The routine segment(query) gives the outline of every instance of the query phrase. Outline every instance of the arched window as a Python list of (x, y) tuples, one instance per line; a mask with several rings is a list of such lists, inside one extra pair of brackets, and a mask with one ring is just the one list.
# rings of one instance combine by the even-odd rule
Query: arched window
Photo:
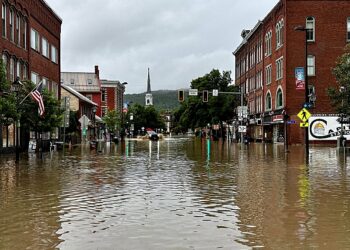
[(265, 36), (265, 51), (266, 51), (265, 55), (267, 56), (271, 55), (272, 51), (272, 46), (271, 41), (272, 43), (271, 39), (272, 41), (272, 32), (271, 30), (267, 32)]
[(13, 43), (14, 42), (14, 38), (15, 34), (14, 35), (14, 30), (15, 26), (14, 28), (15, 16), (14, 12), (11, 8), (10, 10), (10, 16), (9, 20), (10, 30), (10, 39)]
[(283, 93), (281, 88), (278, 88), (276, 95), (276, 109), (278, 109), (283, 107)]
[(314, 40), (315, 42), (315, 18), (313, 17), (307, 17), (306, 20), (307, 37), (307, 41), (313, 42)]
[(7, 20), (6, 22), (7, 18), (7, 10), (6, 5), (4, 2), (2, 5), (2, 36), (5, 37), (6, 37), (6, 28)]
[(15, 62), (14, 58), (11, 57), (10, 60), (10, 67), (9, 72), (10, 70), (9, 74), (10, 72), (10, 81), (14, 81), (15, 77)]
[(266, 95), (265, 102), (265, 110), (268, 111), (272, 109), (272, 101), (271, 94), (269, 91)]
[(6, 55), (4, 53), (2, 56), (3, 65), (4, 65), (5, 72), (7, 75), (7, 69), (8, 59)]
[(283, 32), (284, 22), (282, 18), (276, 25), (276, 47), (277, 49), (281, 47), (283, 44)]

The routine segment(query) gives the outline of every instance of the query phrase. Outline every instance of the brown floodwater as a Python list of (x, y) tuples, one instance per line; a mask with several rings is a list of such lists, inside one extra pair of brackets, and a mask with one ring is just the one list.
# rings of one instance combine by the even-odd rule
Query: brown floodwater
[(174, 138), (156, 142), (130, 140), (115, 146), (103, 148), (101, 152), (90, 151), (89, 147), (78, 147), (71, 150), (46, 154), (41, 158), (31, 154), (21, 156), (20, 164), (15, 166), (13, 156), (0, 156), (0, 250), (27, 249), (42, 250), (53, 249), (103, 249), (148, 249), (153, 250), (178, 249), (350, 249), (350, 172), (348, 158), (334, 148), (322, 147), (310, 147), (310, 165), (304, 164), (303, 146), (292, 146), (289, 153), (285, 153), (283, 145), (263, 144), (242, 145), (187, 138)]

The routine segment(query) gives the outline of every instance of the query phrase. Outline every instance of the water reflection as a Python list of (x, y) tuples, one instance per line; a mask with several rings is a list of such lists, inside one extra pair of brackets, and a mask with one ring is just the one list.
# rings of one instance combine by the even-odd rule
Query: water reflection
[(43, 160), (33, 155), (22, 157), (20, 165), (16, 166), (11, 158), (0, 157), (0, 249), (217, 249), (253, 249), (257, 248), (276, 249), (350, 249), (350, 240), (347, 236), (350, 230), (349, 202), (350, 190), (347, 157), (332, 148), (311, 148), (309, 165), (304, 164), (303, 147), (290, 147), (290, 153), (285, 153), (283, 145), (257, 144), (243, 145), (217, 141), (183, 138), (169, 138), (159, 142), (127, 140), (116, 145), (107, 145), (99, 150), (90, 151), (89, 147), (74, 148), (63, 155), (58, 152), (45, 155)]

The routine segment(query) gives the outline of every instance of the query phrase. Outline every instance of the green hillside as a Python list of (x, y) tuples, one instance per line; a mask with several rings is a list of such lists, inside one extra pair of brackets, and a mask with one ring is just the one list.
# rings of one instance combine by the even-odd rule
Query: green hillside
[[(154, 107), (158, 110), (167, 110), (167, 109), (171, 110), (176, 109), (180, 105), (178, 101), (177, 92), (178, 94), (177, 90), (159, 90), (157, 91), (152, 91)], [(145, 93), (140, 93), (142, 94), (125, 94), (124, 98), (125, 102), (130, 102), (137, 103), (141, 105), (145, 105)]]

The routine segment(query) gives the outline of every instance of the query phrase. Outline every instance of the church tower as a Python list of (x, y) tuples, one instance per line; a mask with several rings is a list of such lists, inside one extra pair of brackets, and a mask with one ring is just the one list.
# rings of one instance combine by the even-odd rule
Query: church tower
[(148, 73), (147, 86), (147, 90), (145, 98), (145, 105), (148, 106), (152, 106), (153, 104), (153, 97), (151, 91), (151, 87), (150, 78), (149, 67), (148, 69)]

